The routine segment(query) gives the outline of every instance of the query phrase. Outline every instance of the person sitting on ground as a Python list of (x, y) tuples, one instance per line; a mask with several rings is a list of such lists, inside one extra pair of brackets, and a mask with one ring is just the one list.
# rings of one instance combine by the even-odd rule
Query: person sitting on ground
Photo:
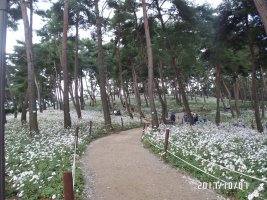
[(115, 116), (121, 116), (121, 112), (120, 109), (116, 109), (118, 110), (114, 110), (114, 112), (113, 112)]
[(187, 114), (184, 114), (182, 121), (182, 123), (187, 123), (189, 119), (188, 118)]
[(193, 120), (195, 125), (197, 122), (198, 124), (199, 118), (198, 114), (195, 114)]
[(176, 121), (176, 117), (174, 113), (173, 113), (170, 115), (170, 119), (172, 122), (173, 123)]

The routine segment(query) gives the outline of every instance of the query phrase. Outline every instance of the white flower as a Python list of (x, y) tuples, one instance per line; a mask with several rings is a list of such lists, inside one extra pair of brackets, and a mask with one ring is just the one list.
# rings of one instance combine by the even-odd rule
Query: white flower
[(18, 197), (22, 197), (24, 192), (25, 191), (21, 191), (18, 195)]

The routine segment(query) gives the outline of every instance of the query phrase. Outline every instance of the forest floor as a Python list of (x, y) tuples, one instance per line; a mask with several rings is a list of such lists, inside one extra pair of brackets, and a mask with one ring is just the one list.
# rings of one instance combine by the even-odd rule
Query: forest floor
[(198, 189), (198, 185), (201, 183), (182, 172), (169, 166), (156, 156), (143, 147), (143, 145), (140, 140), (142, 132), (140, 128), (121, 132), (96, 140), (89, 145), (81, 160), (81, 166), (85, 179), (85, 192), (87, 196), (86, 199), (99, 200), (180, 200), (207, 200), (224, 199), (213, 191)]

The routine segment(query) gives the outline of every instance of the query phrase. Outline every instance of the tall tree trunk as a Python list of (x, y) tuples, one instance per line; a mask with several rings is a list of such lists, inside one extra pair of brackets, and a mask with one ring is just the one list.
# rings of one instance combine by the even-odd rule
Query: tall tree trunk
[(91, 100), (90, 102), (90, 106), (94, 106), (95, 101), (94, 103), (93, 90), (93, 85), (92, 87), (93, 84), (92, 79), (89, 73), (88, 72), (89, 76), (90, 80), (89, 79), (92, 92), (91, 90), (90, 92), (88, 81), (87, 83), (87, 78), (85, 78), (86, 90), (88, 94), (87, 98), (89, 96)]
[[(265, 118), (265, 103), (264, 103), (264, 91), (262, 90), (262, 93), (261, 93), (261, 111), (262, 111), (262, 116), (260, 117)], [(262, 88), (263, 89), (263, 88)]]
[(125, 101), (125, 105), (128, 113), (131, 119), (133, 119), (133, 115), (130, 107), (130, 103), (128, 101), (126, 93), (126, 89), (124, 87), (123, 89), (123, 94)]
[(84, 91), (83, 84), (83, 80), (82, 71), (80, 74), (80, 85), (81, 83), (80, 90), (80, 96), (81, 110), (84, 110), (85, 108), (84, 93), (83, 89)]
[(145, 82), (143, 82), (144, 96), (146, 107), (150, 106), (148, 105), (147, 94), (148, 93), (147, 90), (147, 84), (146, 86)]
[(144, 0), (142, 0), (142, 4), (144, 21), (145, 32), (147, 49), (148, 67), (148, 89), (149, 103), (152, 121), (152, 127), (154, 128), (158, 128), (159, 124), (158, 119), (157, 112), (154, 100), (154, 89), (153, 64), (153, 58), (151, 42), (149, 30), (149, 26), (147, 17), (146, 6), (146, 1)]
[(136, 71), (135, 68), (133, 61), (131, 63), (132, 70), (132, 74), (134, 87), (134, 93), (135, 97), (136, 105), (137, 110), (140, 115), (141, 118), (145, 117), (144, 116), (144, 115), (141, 109), (141, 100), (138, 86), (137, 77)]
[(21, 124), (25, 124), (27, 121), (27, 116), (28, 100), (29, 96), (28, 89), (27, 89), (25, 97), (22, 101), (21, 106), (22, 110), (21, 117)]
[(167, 116), (168, 116), (168, 111), (167, 107), (168, 108), (166, 96), (166, 90), (164, 76), (163, 68), (162, 64), (162, 60), (160, 60), (159, 63), (159, 72), (162, 85), (162, 91), (163, 91), (162, 93), (164, 105), (166, 106), (166, 109), (164, 109), (164, 113), (165, 111), (164, 115)]
[(254, 3), (258, 11), (264, 26), (265, 32), (267, 35), (267, 5), (266, 0), (254, 0)]
[(253, 108), (253, 104), (252, 101), (253, 103), (252, 90), (250, 82), (249, 78), (250, 77), (246, 78), (246, 90), (249, 95), (249, 97), (248, 101), (249, 101), (252, 103), (250, 104)]
[(176, 105), (180, 105), (181, 106), (182, 105), (180, 99), (180, 92), (178, 88), (177, 87), (177, 81), (173, 81), (174, 94), (173, 94), (175, 99)]
[(225, 103), (223, 94), (221, 92), (220, 97), (221, 95), (221, 101), (223, 105), (224, 108), (226, 108), (226, 104)]
[(5, 79), (6, 75), (6, 39), (7, 15), (8, 1), (6, 0), (2, 0), (0, 3), (0, 49), (1, 53), (0, 58), (0, 107), (0, 199), (5, 199), (6, 196), (5, 193), (6, 174), (5, 169), (5, 126), (6, 118), (4, 105), (5, 99), (5, 89), (6, 83)]
[(227, 85), (226, 85), (224, 80), (222, 78), (222, 82), (227, 92), (228, 96), (228, 104), (230, 105), (230, 109), (232, 117), (234, 118), (235, 116), (232, 106), (231, 99), (231, 93), (228, 88)]
[(122, 69), (120, 54), (120, 25), (119, 23), (119, 27), (117, 31), (118, 33), (118, 39), (117, 56), (118, 61), (119, 75), (119, 93), (121, 97), (122, 100), (122, 96), (123, 94), (124, 100), (125, 101), (121, 100), (125, 103), (125, 106), (130, 117), (133, 119), (133, 115), (132, 115), (131, 111), (127, 98), (126, 92), (123, 85)]
[(78, 76), (79, 70), (80, 72), (78, 61), (78, 47), (79, 31), (78, 33), (79, 27), (79, 15), (77, 14), (75, 26), (76, 33), (75, 38), (75, 58), (74, 75), (74, 83), (75, 87), (74, 91), (75, 103), (76, 106), (75, 107), (77, 114), (78, 119), (81, 119), (82, 117), (81, 110), (80, 101), (78, 93)]
[(240, 115), (239, 102), (239, 97), (240, 85), (239, 78), (237, 77), (233, 86), (235, 99), (235, 106), (237, 117), (241, 116)]
[(176, 58), (174, 56), (172, 59), (172, 66), (176, 74), (176, 76), (179, 88), (179, 91), (182, 98), (184, 109), (185, 107), (185, 113), (186, 111), (187, 115), (189, 118), (190, 125), (193, 125), (194, 121), (193, 123), (193, 117), (191, 113), (191, 109), (190, 109), (188, 101), (185, 90), (182, 80), (182, 76), (180, 71), (177, 68)]
[[(28, 82), (29, 102), (29, 122), (30, 130), (31, 134), (35, 132), (35, 133), (39, 133), (37, 118), (36, 101), (36, 91), (34, 78), (35, 78), (33, 62), (32, 43), (32, 32), (31, 26), (29, 22), (27, 12), (26, 3), (24, 0), (20, 0), (21, 6), (21, 10), (24, 26), (25, 39), (26, 47), (28, 75)], [(32, 12), (32, 11), (33, 10), (29, 11)], [(32, 20), (31, 23), (32, 25)]]
[(111, 128), (111, 120), (110, 116), (109, 107), (106, 90), (106, 75), (104, 63), (104, 56), (102, 44), (102, 33), (101, 26), (102, 28), (101, 22), (101, 18), (99, 13), (98, 0), (95, 0), (95, 4), (96, 24), (97, 31), (98, 51), (98, 58), (99, 78), (99, 82), (101, 97), (102, 104), (104, 115), (105, 125), (107, 128)]
[(265, 95), (263, 96), (267, 95), (267, 90), (266, 81), (264, 75), (263, 69), (261, 65), (260, 67), (261, 78), (262, 84), (263, 92)]
[(216, 113), (215, 122), (217, 126), (219, 126), (221, 121), (220, 116), (220, 105), (221, 89), (221, 83), (220, 85), (221, 79), (221, 73), (220, 64), (216, 64), (216, 100), (217, 98), (216, 103)]
[(36, 77), (34, 78), (36, 79), (34, 79), (37, 91), (38, 102), (40, 113), (44, 112), (43, 111), (43, 108), (41, 98), (40, 90)]
[(168, 115), (166, 115), (167, 111), (166, 112), (167, 108), (167, 105), (166, 105), (162, 96), (162, 91), (159, 86), (158, 80), (156, 78), (155, 81), (155, 85), (157, 90), (161, 105), (162, 109), (162, 116), (161, 118), (163, 122), (164, 123), (166, 124), (167, 123), (166, 119), (168, 118)]
[(266, 82), (265, 79), (263, 71), (262, 66), (260, 66), (261, 79), (262, 85), (262, 118), (265, 118), (265, 99), (267, 92)]
[(257, 127), (257, 129), (259, 132), (263, 132), (263, 127), (261, 121), (259, 108), (259, 104), (257, 95), (256, 84), (256, 66), (257, 64), (255, 56), (254, 49), (253, 45), (250, 44), (249, 46), (250, 52), (252, 59), (253, 62), (252, 67), (252, 89), (251, 87), (252, 92), (252, 96), (254, 104), (253, 103), (255, 115), (255, 119)]
[(69, 103), (69, 94), (68, 89), (69, 91), (68, 77), (67, 58), (67, 39), (68, 25), (68, 21), (69, 5), (68, 0), (64, 0), (64, 17), (63, 32), (62, 43), (62, 47), (61, 64), (63, 72), (63, 79), (64, 85), (63, 98), (64, 106), (63, 104), (64, 116), (64, 128), (67, 129), (67, 128), (71, 128), (71, 121)]
[(13, 99), (14, 113), (14, 118), (17, 118), (18, 110), (18, 103), (16, 98), (14, 95)]

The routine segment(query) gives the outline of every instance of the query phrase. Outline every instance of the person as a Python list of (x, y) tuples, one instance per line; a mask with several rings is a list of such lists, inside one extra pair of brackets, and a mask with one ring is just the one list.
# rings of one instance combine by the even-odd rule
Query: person
[(198, 114), (195, 114), (193, 120), (194, 120), (194, 124), (195, 124), (199, 121), (199, 117)]
[(176, 117), (174, 113), (173, 113), (170, 115), (170, 119), (172, 122), (173, 123), (176, 121)]
[(188, 118), (187, 114), (184, 114), (182, 121), (183, 123), (187, 123), (188, 122)]
[(114, 112), (113, 112), (115, 116), (121, 116), (121, 112), (120, 109), (116, 109), (118, 110), (114, 110)]
[(230, 106), (232, 105), (228, 104), (226, 105), (225, 106), (225, 110), (228, 110), (232, 107)]

